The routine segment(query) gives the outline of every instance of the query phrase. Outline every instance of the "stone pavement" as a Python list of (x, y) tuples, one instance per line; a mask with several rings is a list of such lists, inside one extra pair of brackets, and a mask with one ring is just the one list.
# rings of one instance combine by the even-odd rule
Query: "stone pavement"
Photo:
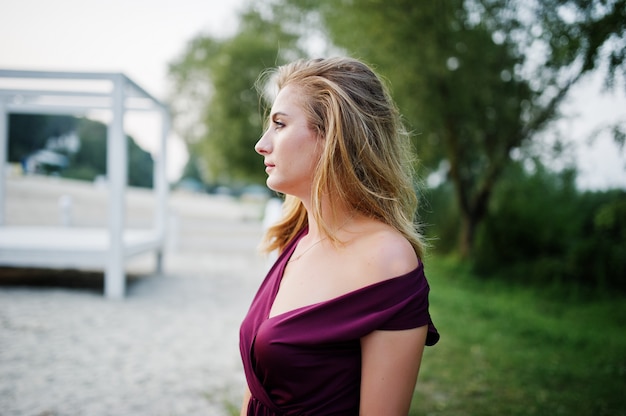
[[(129, 267), (134, 274), (127, 287), (127, 297), (119, 302), (103, 298), (101, 287), (86, 285), (71, 287), (56, 284), (53, 271), (48, 286), (0, 286), (0, 416), (129, 415), (229, 415), (240, 403), (244, 382), (238, 348), (238, 328), (266, 268), (265, 261), (255, 252), (262, 230), (260, 216), (250, 215), (249, 207), (242, 210), (241, 205), (220, 201), (207, 202), (196, 197), (174, 196), (172, 204), (175, 212), (172, 228), (172, 240), (165, 257), (165, 272), (162, 276), (152, 273), (153, 260), (149, 257), (132, 262)], [(24, 212), (27, 202), (20, 202), (19, 209), (12, 212)], [(221, 209), (203, 209), (202, 204), (212, 207), (223, 205)], [(86, 275), (83, 279), (94, 279), (93, 275)]]

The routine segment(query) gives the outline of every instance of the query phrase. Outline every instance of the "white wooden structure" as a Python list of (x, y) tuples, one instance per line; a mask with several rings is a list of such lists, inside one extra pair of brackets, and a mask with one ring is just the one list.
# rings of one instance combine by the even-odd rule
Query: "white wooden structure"
[[(168, 108), (123, 74), (119, 73), (99, 73), (0, 70), (0, 265), (15, 267), (54, 268), (97, 268), (105, 271), (105, 296), (116, 299), (124, 298), (126, 283), (125, 260), (131, 256), (152, 251), (156, 254), (158, 272), (162, 267), (162, 256), (165, 243), (168, 187), (166, 176), (166, 143), (170, 125)], [(5, 224), (6, 184), (8, 149), (9, 113), (18, 113), (81, 115), (96, 110), (105, 110), (110, 116), (107, 135), (107, 179), (109, 196), (108, 217), (108, 228), (86, 228), (9, 226)], [(125, 226), (125, 189), (127, 185), (128, 160), (126, 137), (124, 130), (124, 115), (130, 111), (143, 111), (158, 112), (162, 121), (158, 155), (155, 159), (154, 182), (156, 209), (152, 228), (144, 230), (128, 230)]]

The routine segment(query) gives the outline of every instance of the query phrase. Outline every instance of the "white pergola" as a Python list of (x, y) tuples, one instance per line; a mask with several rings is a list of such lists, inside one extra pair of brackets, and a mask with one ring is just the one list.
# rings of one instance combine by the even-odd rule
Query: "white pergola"
[[(124, 297), (126, 284), (125, 262), (130, 256), (153, 251), (157, 258), (157, 270), (161, 273), (163, 252), (165, 242), (168, 186), (166, 176), (166, 143), (170, 125), (170, 117), (167, 107), (122, 73), (61, 72), (10, 70), (0, 70), (0, 168), (0, 265), (15, 267), (54, 268), (95, 268), (105, 270), (105, 294), (108, 298), (119, 299)], [(109, 112), (110, 118), (107, 134), (107, 180), (109, 197), (107, 228), (92, 228), (8, 226), (5, 220), (9, 113), (81, 115), (97, 110)], [(155, 157), (154, 184), (156, 207), (153, 225), (151, 229), (131, 230), (125, 228), (125, 189), (127, 185), (128, 160), (126, 137), (124, 130), (124, 115), (130, 111), (146, 111), (159, 113), (162, 122), (158, 156)]]

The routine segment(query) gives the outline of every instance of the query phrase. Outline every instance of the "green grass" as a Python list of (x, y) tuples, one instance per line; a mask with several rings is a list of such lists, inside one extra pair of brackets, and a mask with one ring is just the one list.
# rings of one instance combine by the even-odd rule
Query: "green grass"
[(437, 345), (426, 349), (415, 395), (413, 401), (411, 415), (481, 416), (548, 415), (615, 416), (626, 415), (626, 302), (622, 299), (586, 300), (581, 295), (556, 298), (553, 290), (549, 295), (538, 290), (506, 285), (502, 282), (481, 280), (472, 276), (468, 269), (451, 259), (433, 258), (427, 263), (427, 274), (431, 287), (431, 313), (442, 337)]

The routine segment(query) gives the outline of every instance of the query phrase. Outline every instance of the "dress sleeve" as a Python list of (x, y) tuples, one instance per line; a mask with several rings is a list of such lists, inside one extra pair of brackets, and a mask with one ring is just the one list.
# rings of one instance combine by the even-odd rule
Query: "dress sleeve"
[(289, 341), (298, 344), (307, 344), (313, 342), (332, 342), (358, 339), (376, 330), (404, 330), (428, 325), (429, 329), (425, 345), (434, 345), (439, 339), (439, 335), (430, 317), (428, 300), (429, 286), (423, 272), (423, 265), (419, 264), (418, 268), (406, 274), (368, 286), (326, 302), (305, 307), (284, 315), (280, 321), (275, 323), (277, 327), (296, 328), (307, 328), (307, 331), (285, 329), (284, 333), (289, 333)]
[[(429, 294), (430, 288), (423, 272), (423, 266), (421, 266), (410, 274), (382, 283), (379, 293), (364, 296), (366, 302), (371, 303), (374, 308), (371, 313), (382, 317), (378, 330), (402, 330), (415, 328), (426, 325), (428, 326), (426, 345), (431, 346), (437, 343), (440, 336), (432, 321), (429, 311)], [(387, 300), (381, 302), (377, 301), (374, 297), (379, 297)]]

